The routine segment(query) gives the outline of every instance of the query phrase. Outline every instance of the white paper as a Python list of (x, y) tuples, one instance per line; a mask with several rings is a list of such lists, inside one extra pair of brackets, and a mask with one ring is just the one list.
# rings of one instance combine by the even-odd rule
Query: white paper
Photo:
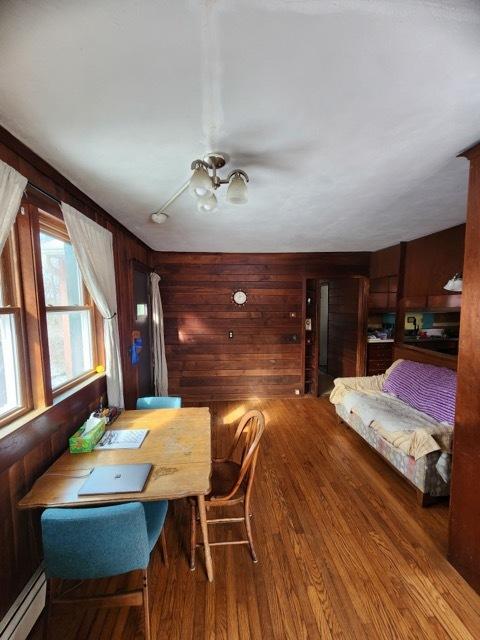
[(95, 447), (95, 450), (120, 449), (135, 449), (140, 448), (148, 432), (148, 429), (133, 429), (125, 430), (116, 429), (112, 430), (106, 430), (101, 439)]

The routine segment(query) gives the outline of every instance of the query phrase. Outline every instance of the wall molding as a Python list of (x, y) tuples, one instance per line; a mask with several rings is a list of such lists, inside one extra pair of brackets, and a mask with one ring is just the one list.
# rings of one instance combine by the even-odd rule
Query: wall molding
[(0, 640), (26, 640), (30, 632), (44, 609), (46, 594), (46, 577), (43, 570), (43, 566), (40, 566), (27, 583), (0, 623)]

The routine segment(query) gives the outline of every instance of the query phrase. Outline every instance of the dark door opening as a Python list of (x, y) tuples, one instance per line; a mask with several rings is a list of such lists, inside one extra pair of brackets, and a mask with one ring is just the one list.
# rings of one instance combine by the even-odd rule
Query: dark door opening
[(318, 329), (319, 369), (320, 373), (327, 373), (328, 359), (328, 320), (329, 298), (329, 287), (328, 282), (321, 282), (319, 286), (318, 313), (319, 325)]
[(304, 394), (317, 396), (327, 393), (333, 386), (332, 382), (335, 377), (346, 377), (364, 375), (366, 355), (366, 333), (367, 311), (366, 306), (367, 296), (366, 279), (362, 277), (340, 277), (327, 280), (320, 279), (307, 279), (305, 285), (304, 320), (305, 324), (304, 359), (305, 366), (304, 379)]

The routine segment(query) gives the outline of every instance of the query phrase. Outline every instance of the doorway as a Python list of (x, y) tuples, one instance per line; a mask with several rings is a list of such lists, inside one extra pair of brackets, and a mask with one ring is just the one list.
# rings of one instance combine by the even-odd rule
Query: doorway
[(346, 377), (364, 375), (366, 355), (366, 347), (367, 291), (366, 278), (350, 276), (326, 279), (306, 279), (304, 286), (304, 309), (305, 335), (304, 344), (304, 394), (318, 396), (328, 393), (333, 387), (333, 379), (337, 377)]
[(323, 373), (327, 373), (328, 361), (328, 330), (329, 296), (329, 286), (328, 282), (321, 282), (319, 285), (318, 316), (319, 325), (318, 330), (319, 342), (318, 346), (319, 352), (318, 358), (319, 366), (319, 371)]
[(319, 396), (327, 394), (333, 389), (333, 379), (328, 373), (328, 333), (329, 311), (329, 282), (318, 282), (318, 288), (317, 304), (318, 306), (317, 312), (318, 326), (317, 330), (318, 340), (318, 368), (317, 395)]

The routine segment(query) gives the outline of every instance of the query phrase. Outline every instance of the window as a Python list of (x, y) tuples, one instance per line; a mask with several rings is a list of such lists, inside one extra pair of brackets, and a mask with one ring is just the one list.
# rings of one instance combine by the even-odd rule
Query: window
[(62, 222), (48, 216), (40, 215), (40, 244), (46, 315), (52, 392), (58, 393), (93, 372), (95, 357), (94, 307), (82, 280), (81, 273), (65, 228)]
[(60, 207), (49, 199), (27, 189), (13, 229), (0, 256), (0, 428), (33, 409), (40, 409), (52, 405), (56, 396), (74, 387), (94, 374), (103, 352), (103, 320), (96, 310), (84, 284), (61, 213)]
[(6, 244), (0, 257), (0, 425), (28, 410), (31, 406), (26, 372), (20, 288), (17, 266), (17, 258), (14, 234), (12, 233)]

